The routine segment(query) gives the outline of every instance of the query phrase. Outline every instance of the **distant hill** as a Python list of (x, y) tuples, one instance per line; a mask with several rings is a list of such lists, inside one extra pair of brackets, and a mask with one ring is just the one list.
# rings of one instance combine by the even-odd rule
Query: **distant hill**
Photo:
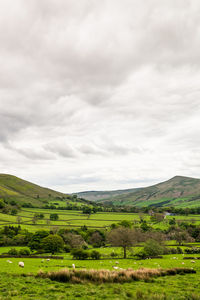
[(110, 199), (116, 196), (122, 195), (122, 194), (124, 195), (135, 191), (139, 189), (136, 188), (134, 189), (117, 190), (111, 191), (88, 191), (76, 193), (77, 196), (84, 198), (91, 201), (96, 201), (106, 199)]
[(11, 175), (5, 174), (0, 174), (0, 197), (9, 202), (13, 200), (17, 201), (16, 202), (21, 204), (26, 203), (32, 204), (34, 206), (43, 206), (44, 204), (49, 202), (59, 197), (60, 198), (66, 197), (67, 195), (47, 188), (41, 187), (37, 185), (21, 179), (17, 177)]
[(141, 207), (147, 206), (158, 207), (167, 207), (172, 206), (183, 207), (195, 207), (200, 206), (200, 179), (193, 178), (180, 176), (175, 176), (169, 180), (149, 187), (134, 189), (115, 191), (97, 192), (87, 192), (77, 193), (77, 195), (81, 195), (87, 199), (109, 204), (120, 206), (127, 205)]

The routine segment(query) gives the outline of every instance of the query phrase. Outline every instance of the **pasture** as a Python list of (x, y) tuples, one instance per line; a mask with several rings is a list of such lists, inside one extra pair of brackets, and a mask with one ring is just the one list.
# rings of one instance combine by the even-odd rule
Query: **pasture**
[[(118, 223), (124, 220), (129, 221), (135, 225), (139, 224), (140, 218), (139, 214), (135, 213), (128, 213), (106, 212), (99, 212), (90, 215), (84, 214), (80, 211), (66, 210), (42, 209), (38, 208), (24, 208), (16, 215), (9, 215), (0, 213), (0, 226), (20, 224), (21, 228), (26, 229), (32, 232), (42, 229), (51, 229), (52, 227), (67, 228), (79, 228), (85, 225), (89, 228), (105, 228), (110, 226), (114, 223)], [(154, 228), (167, 229), (168, 227), (169, 220), (173, 218), (178, 222), (186, 222), (194, 224), (200, 224), (200, 215), (190, 215), (184, 216), (180, 215), (172, 216), (168, 216), (161, 222), (157, 223), (153, 223), (150, 218), (149, 214), (142, 214), (142, 218), (146, 221), (148, 225), (152, 226)], [(40, 213), (44, 215), (44, 219), (33, 220), (36, 213)], [(50, 220), (50, 215), (55, 213), (59, 215), (59, 219), (55, 221)]]
[[(199, 299), (200, 291), (199, 281), (200, 265), (200, 260), (195, 260), (195, 264), (189, 260), (184, 260), (184, 255), (167, 255), (160, 259), (137, 260), (133, 259), (116, 259), (86, 260), (73, 260), (69, 255), (65, 255), (63, 260), (56, 260), (52, 259), (49, 261), (40, 259), (26, 258), (11, 258), (12, 263), (8, 263), (6, 258), (0, 258), (1, 269), (0, 278), (0, 299), (45, 299), (48, 294), (48, 299), (113, 299), (189, 299)], [(168, 268), (181, 267), (194, 268), (198, 273), (192, 274), (158, 277), (146, 282), (142, 281), (121, 284), (117, 283), (113, 284), (93, 284), (89, 283), (85, 284), (75, 284), (56, 282), (49, 279), (37, 278), (34, 276), (39, 270), (48, 271), (54, 271), (66, 268), (72, 269), (72, 263), (74, 263), (77, 269), (104, 269), (113, 270), (114, 265), (124, 269), (131, 268), (135, 270), (141, 268)], [(18, 262), (23, 260), (25, 265), (24, 269), (18, 266)]]
[[(74, 260), (70, 253), (63, 253), (57, 254), (64, 257), (60, 260), (50, 259), (50, 261), (40, 258), (0, 258), (0, 300), (25, 299), (46, 299), (47, 295), (50, 300), (59, 299), (106, 299), (138, 299), (187, 300), (200, 300), (200, 288), (199, 284), (200, 264), (200, 260), (183, 259), (185, 257), (194, 255), (181, 254), (165, 255), (162, 258), (138, 260), (133, 256), (142, 249), (142, 243), (139, 247), (132, 247), (133, 251), (128, 253), (128, 259), (122, 259), (123, 253), (122, 248), (114, 247), (97, 248), (103, 257), (99, 260)], [(141, 215), (134, 213), (125, 213), (99, 212), (90, 215), (84, 214), (80, 211), (43, 209), (37, 208), (23, 208), (16, 216), (10, 215), (0, 213), (0, 226), (20, 224), (21, 228), (33, 232), (42, 229), (49, 230), (53, 228), (79, 228), (85, 225), (89, 228), (98, 228), (105, 229), (114, 223), (118, 223), (124, 220), (130, 221), (134, 225), (139, 226)], [(34, 276), (41, 270), (45, 272), (52, 271), (58, 271), (64, 268), (72, 269), (72, 264), (75, 264), (77, 270), (82, 269), (101, 269), (112, 270), (116, 267), (124, 269), (132, 268), (134, 270), (145, 268), (161, 268), (165, 269), (172, 268), (192, 268), (198, 273), (153, 278), (149, 281), (135, 281), (131, 283), (112, 283), (96, 284), (92, 283), (78, 284), (64, 283), (53, 281), (47, 278), (39, 278)], [(200, 224), (200, 215), (176, 216), (167, 216), (163, 221), (156, 223), (153, 222), (148, 214), (143, 214), (142, 217), (150, 227), (163, 229), (168, 228), (170, 219), (175, 218), (177, 222), (186, 222), (194, 224)], [(43, 219), (33, 222), (33, 218), (36, 213), (40, 213), (44, 215)], [(50, 214), (57, 213), (60, 218), (56, 221), (50, 220)], [(0, 247), (0, 254), (8, 252), (11, 247)], [(18, 266), (19, 261), (23, 261), (25, 265), (23, 269)], [(169, 241), (168, 243), (172, 248), (176, 241)], [(112, 251), (116, 254), (116, 258), (111, 258)], [(195, 257), (200, 257), (200, 254), (195, 254)], [(196, 242), (193, 246), (200, 246)], [(18, 250), (23, 247), (14, 247)], [(13, 263), (8, 263), (9, 259)], [(88, 251), (92, 251), (91, 247)]]

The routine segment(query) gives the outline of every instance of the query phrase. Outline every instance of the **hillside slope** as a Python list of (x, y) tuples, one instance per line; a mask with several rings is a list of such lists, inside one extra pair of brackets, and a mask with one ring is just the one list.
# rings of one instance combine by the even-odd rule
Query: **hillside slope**
[(128, 190), (131, 192), (124, 191), (120, 191), (121, 194), (115, 195), (113, 190), (110, 195), (109, 192), (106, 192), (107, 197), (101, 197), (101, 191), (98, 195), (99, 199), (98, 201), (103, 202), (108, 204), (119, 205), (128, 205), (141, 207), (148, 206), (159, 206), (157, 207), (166, 206), (189, 207), (195, 207), (200, 206), (200, 179), (193, 178), (180, 176), (175, 176), (169, 180), (152, 186), (138, 189)]
[(0, 198), (2, 198), (7, 201), (15, 200), (16, 202), (21, 204), (26, 203), (32, 204), (34, 206), (40, 206), (45, 205), (43, 204), (49, 202), (53, 199), (56, 199), (56, 197), (65, 197), (68, 195), (58, 192), (54, 191), (50, 189), (41, 187), (37, 185), (21, 179), (17, 177), (11, 175), (5, 174), (0, 174)]
[(123, 195), (139, 190), (136, 188), (134, 189), (117, 190), (109, 191), (88, 191), (76, 193), (77, 196), (80, 197), (84, 198), (91, 201), (96, 201), (106, 199), (112, 199), (112, 198), (123, 194)]

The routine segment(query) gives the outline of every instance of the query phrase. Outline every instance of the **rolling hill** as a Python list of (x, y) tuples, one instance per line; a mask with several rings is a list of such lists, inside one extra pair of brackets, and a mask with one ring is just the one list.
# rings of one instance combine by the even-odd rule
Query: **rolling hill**
[(115, 191), (97, 192), (87, 192), (77, 193), (77, 195), (83, 194), (86, 199), (119, 206), (127, 205), (141, 207), (147, 206), (166, 207), (172, 206), (183, 207), (195, 207), (200, 206), (200, 179), (193, 178), (180, 176), (176, 176), (166, 181), (152, 186), (143, 188)]
[(55, 199), (61, 199), (67, 197), (68, 195), (46, 188), (37, 185), (27, 181), (21, 179), (12, 175), (4, 174), (0, 174), (0, 198), (1, 198), (7, 201), (8, 203), (13, 200), (20, 204), (28, 203), (34, 206), (38, 207), (42, 206), (46, 203), (50, 202)]

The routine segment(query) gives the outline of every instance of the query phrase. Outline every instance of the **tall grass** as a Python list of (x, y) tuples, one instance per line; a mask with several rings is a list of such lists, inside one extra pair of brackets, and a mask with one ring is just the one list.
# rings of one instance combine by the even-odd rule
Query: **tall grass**
[(137, 270), (129, 269), (117, 271), (112, 271), (103, 269), (101, 270), (96, 270), (92, 269), (88, 270), (76, 270), (63, 269), (58, 271), (46, 272), (41, 271), (35, 276), (43, 278), (48, 278), (55, 281), (75, 283), (83, 283), (87, 282), (100, 283), (122, 283), (142, 280), (147, 281), (154, 277), (164, 276), (171, 275), (191, 273), (196, 273), (196, 271), (190, 268), (184, 268), (162, 269), (154, 269), (142, 268)]

